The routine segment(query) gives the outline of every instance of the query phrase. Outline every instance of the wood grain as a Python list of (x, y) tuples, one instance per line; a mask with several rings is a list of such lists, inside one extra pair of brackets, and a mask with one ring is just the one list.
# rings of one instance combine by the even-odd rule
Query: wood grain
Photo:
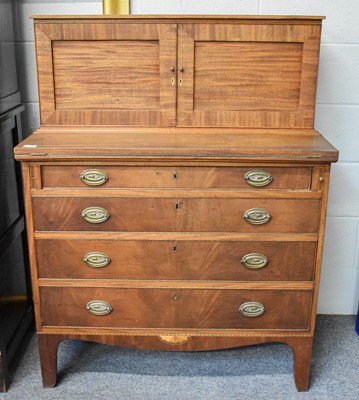
[(171, 126), (175, 125), (176, 87), (170, 83), (173, 76), (169, 66), (176, 64), (176, 26), (159, 24), (110, 25), (102, 24), (46, 24), (35, 26), (40, 100), (40, 110), (42, 125), (108, 125)]
[[(104, 172), (108, 178), (107, 182), (97, 188), (209, 188), (213, 189), (220, 188), (236, 188), (261, 191), (271, 190), (302, 189), (306, 190), (310, 189), (311, 177), (311, 169), (307, 167), (298, 167), (274, 168), (259, 165), (253, 168), (249, 167), (235, 167), (231, 168), (225, 167), (154, 167), (148, 166), (129, 167), (107, 166), (100, 165), (96, 166), (53, 166), (42, 166), (42, 180), (44, 188), (67, 187), (89, 188), (86, 184), (81, 181), (79, 177), (87, 169), (96, 168)], [(260, 187), (254, 187), (248, 184), (244, 177), (246, 173), (253, 170), (259, 170), (267, 172), (271, 175), (272, 181), (268, 185)]]
[[(180, 198), (176, 199), (156, 198), (128, 198), (33, 198), (35, 231), (108, 231), (147, 232), (231, 232), (256, 233), (315, 233), (318, 229), (318, 219), (320, 202), (316, 200), (248, 199), (200, 199)], [(245, 221), (243, 217), (245, 211), (255, 207), (267, 209), (271, 216), (271, 220), (263, 225), (252, 225)], [(89, 207), (103, 207), (110, 215), (108, 220), (99, 224), (92, 224), (84, 220), (81, 216), (82, 211)]]
[(178, 53), (179, 65), (184, 68), (178, 90), (178, 126), (224, 127), (313, 128), (318, 58), (319, 54), (320, 27), (277, 25), (181, 24), (178, 29)]
[(160, 108), (159, 49), (159, 41), (79, 41), (54, 41), (52, 48), (53, 54), (53, 61), (55, 73), (54, 78), (56, 105), (56, 110), (94, 110), (98, 109), (127, 110), (156, 110)]
[[(162, 280), (221, 280), (244, 281), (308, 281), (312, 280), (316, 253), (316, 242), (237, 242), (180, 241), (130, 241), (72, 240), (36, 240), (36, 251), (38, 259), (39, 278), (72, 279), (120, 279), (151, 280), (155, 277)], [(89, 267), (83, 260), (85, 255), (93, 251), (104, 252), (112, 260), (108, 266), (101, 268)], [(241, 262), (243, 256), (249, 253), (260, 253), (267, 257), (268, 263), (263, 269), (248, 269)]]
[(87, 129), (70, 127), (64, 128), (54, 128), (50, 129), (43, 127), (33, 134), (15, 148), (16, 159), (48, 162), (52, 160), (61, 161), (89, 160), (93, 162), (119, 160), (123, 162), (130, 161), (184, 162), (195, 161), (197, 166), (200, 161), (231, 162), (242, 162), (246, 161), (251, 163), (270, 162), (301, 162), (312, 163), (335, 162), (338, 158), (338, 151), (325, 139), (315, 131), (310, 131), (306, 133), (286, 130), (267, 133), (263, 130), (242, 130), (236, 131), (228, 130), (186, 129), (175, 128), (171, 129), (106, 129), (102, 127), (97, 129)]
[[(101, 232), (101, 239), (106, 240), (146, 241), (162, 241), (171, 240), (179, 242), (184, 241), (189, 241), (194, 242), (199, 241), (203, 241), (203, 237), (194, 232), (178, 232), (170, 233), (166, 232), (162, 233), (150, 232)], [(45, 240), (57, 239), (60, 240), (95, 240), (99, 238), (99, 233), (94, 231), (81, 232), (77, 231), (67, 232), (56, 231), (48, 232), (37, 232), (34, 232), (34, 239)], [(279, 242), (281, 241), (294, 242), (299, 240), (305, 242), (316, 242), (318, 238), (318, 234), (301, 234), (299, 239), (297, 234), (288, 234), (282, 233), (269, 235), (265, 233), (260, 234), (256, 234), (256, 239), (261, 242)], [(233, 242), (240, 241), (252, 241), (254, 236), (250, 233), (230, 233), (206, 232), (206, 241), (229, 241)]]
[[(163, 328), (180, 328), (199, 329), (203, 328), (270, 329), (295, 329), (306, 330), (308, 326), (311, 298), (311, 291), (258, 291), (254, 292), (242, 290), (230, 291), (210, 289), (206, 290), (177, 290), (135, 289), (81, 288), (41, 287), (43, 326), (68, 326), (79, 327), (83, 326), (100, 327)], [(241, 315), (237, 310), (243, 302), (254, 301), (262, 303), (266, 310), (261, 316), (252, 318)], [(103, 300), (111, 304), (113, 311), (109, 314), (101, 316), (92, 315), (86, 309), (86, 304), (93, 300)]]
[(197, 41), (194, 50), (195, 57), (194, 64), (194, 87), (193, 91), (194, 99), (194, 110), (203, 111), (259, 111), (297, 111), (299, 106), (303, 45), (299, 43), (289, 43), (281, 42), (277, 43), (261, 42), (219, 42)]

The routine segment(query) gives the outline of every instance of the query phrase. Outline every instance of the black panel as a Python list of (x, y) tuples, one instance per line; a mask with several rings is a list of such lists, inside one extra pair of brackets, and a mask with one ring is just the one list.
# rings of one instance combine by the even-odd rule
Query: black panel
[(12, 243), (4, 253), (0, 255), (0, 314), (0, 320), (2, 340), (6, 342), (10, 341), (12, 335), (20, 321), (23, 318), (27, 311), (29, 300), (28, 301), (27, 285), (25, 277), (24, 246), (22, 235), (19, 235)]
[(15, 129), (15, 118), (10, 118), (10, 119), (0, 124), (0, 239), (6, 231), (20, 215), (19, 203), (18, 198), (16, 169), (13, 154), (13, 129)]

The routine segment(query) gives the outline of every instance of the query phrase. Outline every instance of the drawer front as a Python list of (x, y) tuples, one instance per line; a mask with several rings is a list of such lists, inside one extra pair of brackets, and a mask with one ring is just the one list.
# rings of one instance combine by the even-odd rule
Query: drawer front
[(128, 167), (100, 166), (96, 167), (76, 166), (42, 166), (42, 182), (44, 188), (63, 187), (83, 188), (87, 187), (110, 188), (230, 188), (260, 190), (286, 189), (309, 190), (311, 179), (311, 167), (305, 167), (213, 167)]
[(154, 241), (48, 240), (36, 240), (36, 247), (39, 278), (88, 279), (128, 279), (151, 280), (155, 278), (161, 280), (221, 280), (244, 281), (307, 281), (312, 280), (316, 253), (316, 242), (248, 242), (186, 241)]
[[(224, 232), (269, 233), (273, 232), (294, 233), (312, 233), (317, 232), (320, 200), (314, 199), (243, 199), (193, 198), (178, 199), (170, 198), (33, 198), (34, 210), (35, 230), (40, 231), (100, 231), (177, 232)], [(261, 224), (247, 222), (244, 218), (245, 213), (254, 208), (264, 209), (271, 217), (268, 222)], [(260, 212), (259, 223), (263, 221)], [(95, 223), (90, 222), (85, 219), (92, 219)], [(254, 220), (256, 215), (249, 215)]]
[[(308, 290), (255, 290), (183, 289), (159, 289), (87, 288), (41, 287), (41, 296), (42, 320), (44, 326), (144, 328), (239, 329), (295, 329), (304, 330), (308, 329), (312, 292)], [(264, 307), (265, 311), (260, 316), (246, 316), (239, 313), (239, 308), (249, 302), (256, 302)], [(263, 311), (258, 306), (251, 310), (250, 306), (245, 308), (247, 312)], [(95, 315), (90, 312), (87, 307), (94, 312), (104, 313), (110, 312), (105, 315)], [(102, 301), (106, 306), (98, 305)]]

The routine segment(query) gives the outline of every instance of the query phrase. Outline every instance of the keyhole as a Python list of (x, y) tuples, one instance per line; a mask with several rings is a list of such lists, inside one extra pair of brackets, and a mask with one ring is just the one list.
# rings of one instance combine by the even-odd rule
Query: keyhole
[(175, 244), (173, 247), (173, 252), (177, 252), (177, 247)]
[(173, 300), (177, 300), (178, 298), (177, 292), (176, 294), (175, 291), (172, 295)]
[(178, 203), (176, 203), (175, 208), (175, 209), (177, 212), (180, 208), (180, 204)]
[(176, 180), (178, 176), (177, 173), (178, 172), (173, 172), (173, 179)]

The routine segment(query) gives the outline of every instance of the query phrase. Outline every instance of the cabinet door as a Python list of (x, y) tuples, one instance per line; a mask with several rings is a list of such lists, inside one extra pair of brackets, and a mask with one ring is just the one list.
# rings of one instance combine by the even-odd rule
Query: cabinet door
[(179, 71), (178, 94), (178, 126), (189, 126), (290, 128), (312, 128), (313, 124), (320, 36), (320, 26), (288, 24), (262, 24), (244, 23), (240, 25), (210, 24), (181, 24), (178, 31)]
[(175, 24), (124, 24), (101, 22), (103, 23), (40, 23), (35, 25), (39, 84), (41, 119), (42, 125), (109, 125), (154, 126), (174, 126), (176, 117), (176, 89), (174, 75), (170, 68), (176, 64), (176, 41), (177, 29)]

